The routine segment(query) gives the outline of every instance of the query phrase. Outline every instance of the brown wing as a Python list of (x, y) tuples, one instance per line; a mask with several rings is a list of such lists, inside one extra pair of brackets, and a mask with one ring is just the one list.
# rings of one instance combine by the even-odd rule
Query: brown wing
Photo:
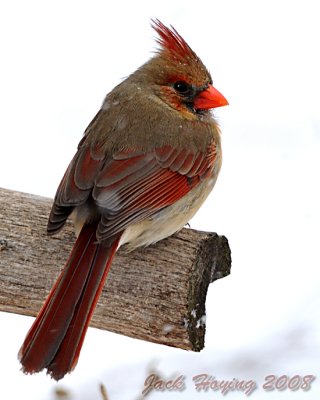
[(98, 208), (101, 215), (97, 233), (98, 238), (102, 240), (124, 230), (129, 225), (143, 220), (175, 202), (185, 195), (211, 172), (214, 164), (216, 151), (215, 145), (211, 145), (206, 153), (199, 152), (195, 154), (186, 149), (178, 150), (168, 146), (160, 147), (151, 152), (147, 153), (131, 150), (127, 150), (115, 153), (112, 157), (105, 159), (99, 148), (80, 147), (70, 164), (59, 186), (49, 219), (48, 232), (53, 233), (61, 228), (74, 207), (91, 202)]

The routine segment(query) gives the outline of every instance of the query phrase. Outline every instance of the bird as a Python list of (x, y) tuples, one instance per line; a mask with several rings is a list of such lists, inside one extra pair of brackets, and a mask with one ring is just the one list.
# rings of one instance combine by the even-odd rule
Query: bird
[(31, 374), (46, 370), (50, 377), (58, 381), (75, 368), (91, 318), (105, 282), (114, 257), (119, 247), (125, 245), (128, 251), (153, 244), (173, 234), (183, 228), (199, 209), (215, 185), (222, 163), (221, 136), (219, 127), (211, 109), (227, 105), (228, 101), (213, 85), (211, 75), (201, 60), (172, 25), (168, 27), (157, 19), (151, 19), (151, 25), (156, 33), (157, 48), (151, 58), (114, 88), (105, 98), (100, 109), (86, 129), (75, 153), (58, 187), (48, 221), (47, 232), (50, 236), (61, 230), (69, 216), (73, 221), (77, 237), (66, 263), (25, 338), (18, 355), (24, 373)]

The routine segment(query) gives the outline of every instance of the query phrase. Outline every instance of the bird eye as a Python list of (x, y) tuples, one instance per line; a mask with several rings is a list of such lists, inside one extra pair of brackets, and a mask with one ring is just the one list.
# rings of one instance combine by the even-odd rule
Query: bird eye
[(185, 95), (189, 95), (191, 94), (193, 90), (192, 86), (183, 81), (176, 81), (173, 86), (176, 91), (180, 94)]

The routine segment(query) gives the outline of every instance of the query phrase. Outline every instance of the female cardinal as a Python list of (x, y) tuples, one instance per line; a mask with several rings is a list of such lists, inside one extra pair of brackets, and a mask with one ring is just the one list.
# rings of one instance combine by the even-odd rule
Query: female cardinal
[(57, 190), (47, 226), (48, 235), (61, 230), (69, 215), (73, 218), (78, 236), (65, 266), (27, 335), (19, 353), (23, 371), (31, 374), (45, 369), (56, 381), (75, 368), (91, 317), (101, 292), (116, 251), (122, 245), (126, 243), (129, 250), (154, 243), (180, 230), (194, 215), (214, 187), (221, 165), (221, 149), (219, 129), (209, 110), (229, 103), (212, 85), (211, 76), (199, 58), (175, 29), (164, 26), (158, 19), (151, 24), (160, 37), (156, 40), (161, 47), (154, 56), (107, 95), (101, 108), (86, 130), (75, 155), (67, 169)]

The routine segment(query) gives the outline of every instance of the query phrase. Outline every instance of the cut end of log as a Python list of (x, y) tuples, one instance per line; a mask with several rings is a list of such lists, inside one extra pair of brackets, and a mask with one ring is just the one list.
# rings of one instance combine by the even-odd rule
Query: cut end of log
[(188, 302), (188, 332), (193, 351), (201, 351), (204, 347), (206, 320), (205, 302), (209, 284), (216, 280), (224, 277), (230, 274), (231, 262), (231, 254), (229, 245), (226, 237), (217, 235), (216, 233), (207, 233), (203, 232), (204, 236), (204, 240), (200, 241), (196, 259), (194, 266), (193, 275), (190, 280), (190, 286)]

